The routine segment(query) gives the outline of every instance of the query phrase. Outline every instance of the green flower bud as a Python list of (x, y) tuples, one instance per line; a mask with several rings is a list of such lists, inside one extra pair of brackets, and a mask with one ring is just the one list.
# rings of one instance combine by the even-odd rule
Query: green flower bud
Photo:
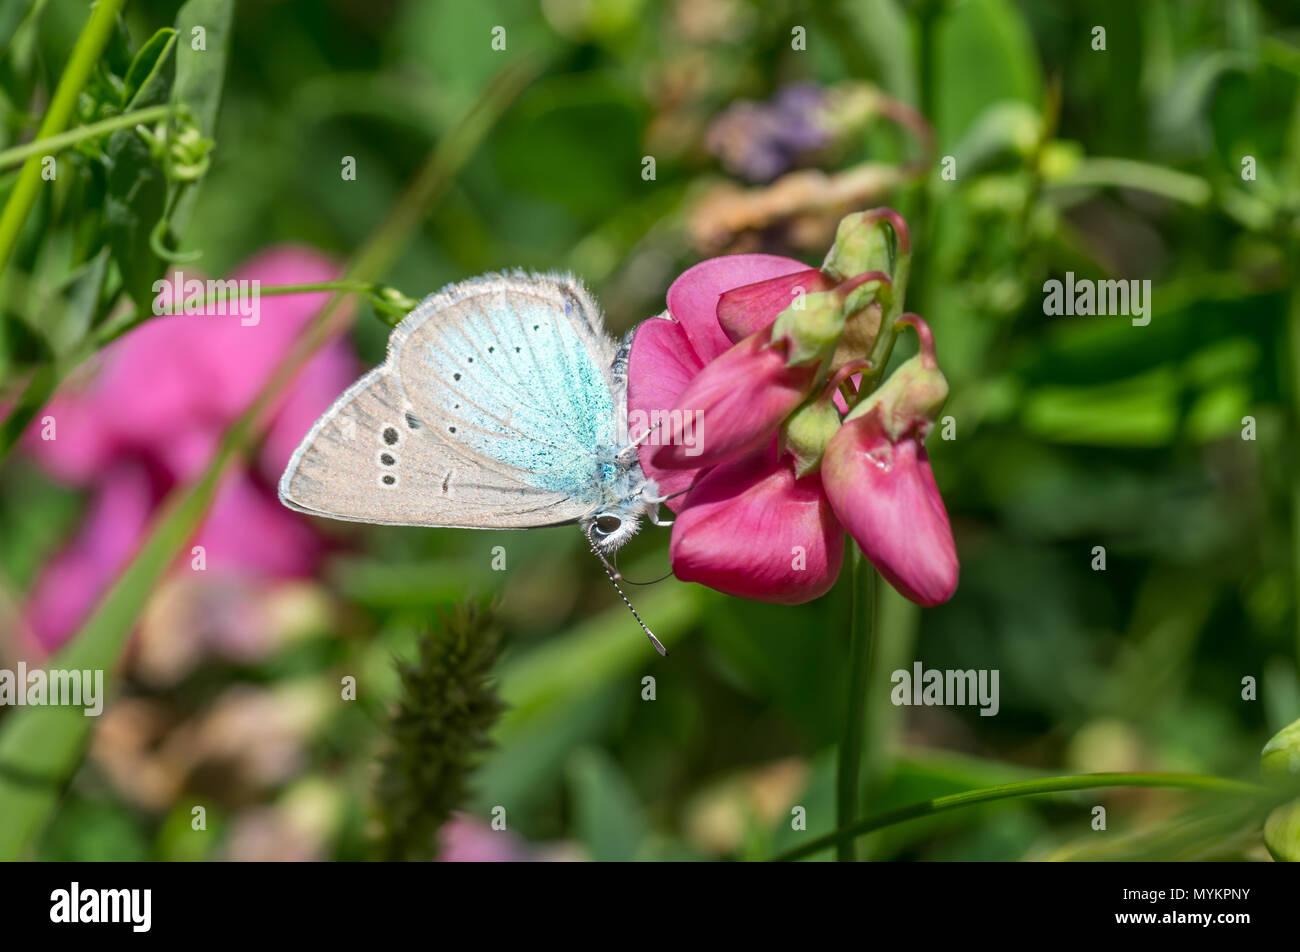
[[(1295, 800), (1276, 808), (1269, 814), (1264, 825), (1264, 842), (1273, 858), (1280, 862), (1300, 862), (1300, 800)], [(1265, 775), (1277, 777), (1300, 777), (1300, 719), (1274, 734), (1261, 751), (1261, 770)]]
[(826, 361), (833, 353), (844, 327), (845, 318), (843, 297), (834, 290), (807, 294), (781, 312), (771, 328), (771, 341), (788, 340), (787, 366), (797, 366)]
[(820, 468), (822, 457), (831, 438), (841, 425), (840, 415), (830, 396), (816, 395), (793, 412), (783, 424), (781, 434), (782, 447), (794, 457), (797, 478), (801, 478)]
[(1261, 768), (1264, 774), (1272, 776), (1300, 776), (1300, 720), (1296, 720), (1273, 736), (1264, 747), (1261, 753)]
[(378, 317), (387, 324), (395, 327), (418, 303), (395, 288), (383, 286), (375, 288), (369, 292), (368, 298)]
[(922, 342), (921, 351), (901, 365), (884, 383), (855, 406), (845, 421), (855, 419), (879, 407), (882, 427), (891, 440), (896, 442), (913, 430), (919, 429), (921, 438), (926, 436), (948, 397), (949, 387), (935, 360), (932, 337), (928, 327), (918, 318), (911, 316), (907, 320), (916, 326)]
[(878, 271), (890, 276), (897, 282), (898, 270), (904, 258), (910, 258), (910, 236), (903, 218), (893, 209), (881, 208), (851, 214), (843, 218), (837, 228), (835, 241), (824, 261), (821, 269), (841, 281), (865, 272)]
[(1279, 862), (1300, 862), (1300, 800), (1295, 800), (1274, 809), (1265, 820), (1263, 836), (1266, 847), (1274, 859)]

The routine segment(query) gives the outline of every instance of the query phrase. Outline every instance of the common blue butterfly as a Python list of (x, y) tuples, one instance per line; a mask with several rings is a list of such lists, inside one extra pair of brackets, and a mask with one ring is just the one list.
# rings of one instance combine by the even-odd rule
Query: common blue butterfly
[[(386, 360), (345, 391), (304, 437), (279, 482), (279, 497), (287, 507), (316, 516), (387, 525), (505, 529), (577, 523), (617, 586), (608, 558), (638, 530), (642, 516), (657, 523), (658, 489), (642, 472), (634, 445), (626, 444), (628, 339), (619, 345), (606, 334), (597, 305), (579, 280), (569, 274), (489, 274), (451, 285), (426, 298), (402, 320), (390, 337)], [(665, 649), (641, 623), (657, 650)]]

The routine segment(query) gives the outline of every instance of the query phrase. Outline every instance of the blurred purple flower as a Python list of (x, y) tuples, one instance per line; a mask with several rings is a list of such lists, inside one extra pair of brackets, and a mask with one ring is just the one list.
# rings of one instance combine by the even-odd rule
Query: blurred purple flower
[(822, 119), (827, 92), (817, 83), (795, 83), (783, 87), (772, 100), (763, 103), (745, 100), (734, 103), (713, 121), (708, 133), (707, 146), (729, 172), (754, 182), (770, 181), (796, 165), (802, 157), (825, 148), (833, 139), (833, 133)]
[(510, 831), (492, 829), (488, 824), (466, 813), (455, 813), (439, 830), (440, 849), (436, 858), (437, 862), (564, 862), (585, 859), (582, 851), (574, 844), (562, 841), (533, 845)]
[[(205, 313), (154, 317), (104, 350), (89, 378), (61, 389), (31, 427), (24, 442), (39, 464), (59, 482), (91, 490), (90, 509), (77, 534), (37, 579), (25, 610), (28, 625), (43, 650), (54, 650), (73, 633), (111, 580), (120, 572), (141, 542), (154, 509), (174, 487), (199, 475), (213, 456), (223, 430), (250, 405), (301, 332), (329, 297), (327, 292), (264, 297), (257, 324), (244, 327), (238, 314), (219, 314), (211, 306)], [(275, 483), (299, 439), (360, 370), (345, 340), (334, 340), (312, 357), (272, 411), (266, 439), (256, 456), (227, 473), (212, 508), (191, 544), (203, 546), (207, 571), (246, 577), (291, 577), (311, 574), (324, 550), (323, 541), (304, 519), (277, 504)], [(281, 246), (262, 253), (231, 275), (236, 280), (258, 280), (264, 286), (323, 282), (337, 278), (337, 265), (305, 247)], [(55, 439), (42, 439), (43, 418), (54, 417)]]

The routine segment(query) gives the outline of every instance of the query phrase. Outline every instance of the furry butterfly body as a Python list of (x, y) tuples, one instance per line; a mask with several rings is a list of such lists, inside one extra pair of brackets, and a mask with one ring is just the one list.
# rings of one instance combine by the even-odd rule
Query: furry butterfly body
[(634, 449), (626, 444), (626, 348), (607, 336), (596, 304), (576, 277), (518, 273), (485, 275), (449, 286), (423, 300), (392, 332), (385, 362), (346, 390), (305, 436), (281, 478), (278, 495), (286, 506), (312, 515), (389, 525), (505, 529), (578, 523), (597, 554), (612, 553), (637, 531), (642, 515), (653, 519), (659, 500), (655, 484), (644, 477)]

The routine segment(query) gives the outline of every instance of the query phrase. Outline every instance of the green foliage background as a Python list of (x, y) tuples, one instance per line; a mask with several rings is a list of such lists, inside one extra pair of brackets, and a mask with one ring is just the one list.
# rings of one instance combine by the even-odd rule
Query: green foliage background
[[(766, 99), (788, 81), (866, 79), (924, 112), (958, 171), (881, 195), (912, 223), (915, 270), (907, 304), (934, 325), (958, 438), (928, 444), (962, 557), (962, 584), (951, 603), (922, 612), (882, 587), (878, 616), (882, 678), (871, 685), (866, 813), (974, 787), (1048, 774), (1102, 770), (1177, 770), (1253, 777), (1266, 738), (1299, 715), (1297, 369), (1300, 365), (1300, 11), (1288, 0), (777, 2), (287, 0), (237, 4), (211, 166), (174, 237), (214, 276), (276, 241), (304, 242), (346, 259), (372, 234), (425, 159), (512, 58), (535, 58), (541, 73), (501, 116), (382, 280), (413, 297), (493, 268), (572, 269), (595, 290), (616, 333), (661, 310), (671, 278), (702, 257), (689, 228), (692, 202), (726, 175), (702, 146), (708, 121), (737, 98)], [(415, 658), (417, 636), (443, 609), (472, 595), (496, 596), (508, 643), (496, 676), (506, 708), (465, 807), (477, 817), (506, 804), (511, 830), (532, 842), (568, 841), (594, 859), (763, 858), (834, 827), (834, 755), (845, 707), (847, 591), (794, 608), (747, 603), (671, 580), (630, 594), (672, 654), (654, 655), (572, 529), (501, 533), (326, 527), (344, 543), (322, 580), (335, 607), (308, 633), (256, 665), (211, 664), (164, 691), (125, 679), (124, 693), (199, 712), (221, 686), (360, 683), (358, 702), (333, 704), (314, 726), (296, 776), (244, 798), (199, 775), (162, 811), (131, 802), (88, 759), (74, 776), (36, 852), (46, 858), (220, 858), (240, 811), (263, 807), (319, 817), (324, 856), (369, 856), (375, 772), (399, 681), (393, 657)], [(1251, 827), (1172, 841), (1165, 834), (1187, 827), (1187, 793), (1090, 794), (962, 811), (893, 828), (867, 840), (866, 854), (879, 860), (1263, 856)], [(61, 287), (96, 262), (64, 252), (60, 274), (39, 274), (55, 226), (114, 209), (92, 182), (63, 209), (40, 206), (3, 281), (0, 405), (53, 353), (68, 352), (106, 312), (34, 313), (20, 289), (34, 276)], [(6, 37), (1, 145), (25, 142), (86, 18), (83, 3), (0, 3)], [(81, 503), (16, 453), (0, 471), (0, 589), (16, 602), (80, 517)], [(917, 660), (936, 668), (998, 668), (1001, 712), (891, 706), (887, 673)], [(1152, 279), (1153, 320), (1043, 316), (1042, 283), (1064, 275)], [(647, 579), (667, 571), (667, 532), (647, 530), (622, 557), (627, 576)], [(132, 51), (175, 18), (177, 3), (129, 2), (123, 40)], [(901, 158), (898, 136), (873, 126), (829, 168)], [(380, 361), (388, 327), (362, 312), (353, 333), (364, 360)], [(751, 238), (754, 248), (820, 261), (777, 226)], [(209, 831), (194, 834), (187, 820), (192, 802), (208, 804)], [(1088, 829), (1094, 803), (1111, 809), (1108, 835)], [(124, 241), (147, 239), (149, 222), (124, 221)], [(807, 808), (808, 833), (790, 830), (790, 805)], [(505, 544), (509, 570), (491, 571), (492, 546)], [(342, 155), (356, 156), (357, 181), (340, 181)], [(493, 26), (506, 26), (507, 51), (490, 48)], [(790, 49), (795, 25), (807, 28), (807, 51)], [(1093, 546), (1106, 547), (1106, 571), (1092, 571)], [(1244, 677), (1257, 679), (1258, 700), (1242, 700)], [(1242, 157), (1255, 157), (1257, 178), (1242, 180)], [(656, 700), (642, 700), (644, 676), (656, 678)], [(646, 154), (656, 156), (656, 179), (641, 178)], [(1091, 48), (1096, 25), (1106, 27), (1106, 50)], [(1256, 419), (1255, 440), (1242, 439), (1243, 417)]]

